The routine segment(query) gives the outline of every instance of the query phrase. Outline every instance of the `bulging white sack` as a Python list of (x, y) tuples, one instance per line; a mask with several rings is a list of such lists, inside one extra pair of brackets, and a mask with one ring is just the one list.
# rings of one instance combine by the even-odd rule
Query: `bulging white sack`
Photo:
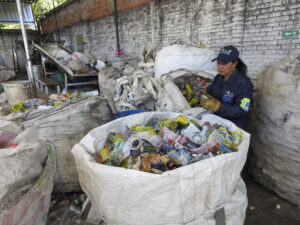
[[(45, 225), (47, 221), (48, 212), (50, 204), (51, 197), (51, 193), (53, 188), (53, 177), (55, 170), (55, 160), (54, 153), (49, 151), (47, 161), (43, 164), (43, 168), (38, 178), (32, 185), (32, 187), (18, 198), (6, 205), (5, 206), (1, 205), (0, 214), (0, 225), (39, 225)], [(15, 186), (12, 187), (15, 188)]]
[[(236, 225), (244, 223), (247, 200), (245, 187), (240, 177), (240, 173), (246, 160), (251, 135), (243, 131), (243, 140), (238, 148), (238, 152), (226, 154), (211, 158), (173, 170), (167, 171), (160, 175), (104, 165), (96, 163), (91, 155), (98, 149), (103, 146), (110, 132), (123, 132), (126, 125), (130, 126), (134, 124), (144, 124), (152, 118), (174, 118), (181, 114), (165, 112), (147, 112), (121, 118), (91, 130), (80, 142), (73, 147), (72, 151), (75, 161), (81, 186), (83, 190), (91, 201), (94, 208), (105, 222), (110, 225), (142, 225), (189, 224), (215, 224), (214, 214), (220, 208), (225, 207), (226, 224)], [(232, 123), (214, 115), (205, 115), (200, 122), (203, 123), (207, 121), (219, 123), (228, 128), (231, 132), (240, 129)]]
[(53, 141), (57, 145), (58, 163), (62, 178), (63, 186), (59, 181), (58, 173), (55, 177), (55, 191), (59, 192), (62, 191), (69, 192), (81, 190), (73, 158), (70, 152), (74, 144), (78, 143), (88, 132), (90, 130), (107, 122), (111, 119), (112, 113), (109, 105), (107, 99), (96, 96), (86, 97), (88, 98), (77, 99), (58, 107), (51, 107), (47, 109), (39, 109), (27, 110), (24, 112), (16, 112), (5, 115), (10, 111), (5, 107), (1, 110), (4, 115), (0, 117), (3, 121), (10, 121), (7, 124), (0, 121), (0, 126), (7, 127), (9, 128), (5, 130), (11, 130), (11, 127), (24, 127), (25, 129), (33, 127), (38, 127), (40, 138)]
[(155, 60), (155, 79), (159, 79), (161, 75), (180, 69), (185, 69), (194, 72), (205, 72), (211, 74), (217, 74), (216, 63), (210, 61), (216, 57), (216, 53), (213, 51), (208, 49), (193, 47), (192, 46), (178, 45), (177, 44), (162, 48), (157, 54)]
[(255, 99), (254, 113), (253, 136), (251, 144), (253, 148), (253, 154), (251, 158), (251, 171), (257, 181), (284, 198), (295, 204), (300, 205), (300, 107), (300, 58), (286, 57), (273, 63), (270, 67), (261, 72), (258, 77), (256, 94)]
[(28, 189), (32, 184), (40, 175), (43, 168), (43, 164), (47, 155), (47, 151), (46, 144), (43, 142), (38, 140), (38, 131), (35, 127), (21, 132), (14, 140), (19, 145), (13, 148), (8, 148), (0, 149), (0, 205), (5, 204), (13, 199), (20, 197), (20, 190), (24, 189), (24, 187)]

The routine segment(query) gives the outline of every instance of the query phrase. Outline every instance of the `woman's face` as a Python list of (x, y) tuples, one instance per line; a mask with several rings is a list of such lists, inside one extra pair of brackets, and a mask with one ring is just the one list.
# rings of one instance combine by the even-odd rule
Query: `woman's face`
[(217, 65), (218, 73), (223, 76), (224, 76), (226, 80), (227, 79), (231, 76), (237, 64), (237, 60), (236, 62), (230, 62), (226, 64), (222, 63), (221, 61), (217, 61)]

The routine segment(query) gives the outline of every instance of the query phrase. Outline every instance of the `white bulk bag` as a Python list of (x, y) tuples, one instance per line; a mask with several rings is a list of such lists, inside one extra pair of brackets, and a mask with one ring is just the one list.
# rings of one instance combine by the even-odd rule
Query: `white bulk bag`
[(274, 63), (270, 67), (261, 72), (258, 77), (254, 109), (254, 115), (253, 136), (251, 144), (254, 153), (251, 158), (251, 171), (257, 181), (284, 198), (295, 204), (300, 205), (300, 111), (300, 69), (300, 60), (292, 57), (286, 57)]
[(40, 175), (43, 168), (43, 164), (45, 160), (47, 155), (47, 151), (46, 144), (38, 139), (38, 132), (36, 128), (32, 128), (22, 132), (18, 136), (14, 138), (14, 142), (18, 143), (18, 146), (11, 148), (1, 148), (0, 151), (0, 209), (4, 202), (9, 202), (9, 199), (14, 199), (15, 197), (10, 196), (18, 196), (18, 194), (23, 187), (26, 186), (30, 187), (31, 183), (36, 180), (39, 175)]
[(157, 54), (155, 60), (155, 79), (159, 79), (161, 75), (180, 69), (185, 69), (194, 72), (201, 72), (211, 74), (217, 74), (216, 62), (211, 62), (216, 56), (215, 52), (211, 50), (189, 46), (179, 45), (176, 44), (162, 48)]
[(2, 120), (11, 122), (11, 124), (15, 123), (15, 127), (19, 125), (25, 128), (38, 127), (40, 138), (54, 141), (57, 147), (58, 163), (61, 173), (63, 186), (59, 181), (58, 173), (55, 177), (55, 191), (59, 192), (62, 191), (69, 192), (81, 190), (73, 158), (70, 152), (74, 144), (78, 143), (88, 132), (90, 130), (107, 122), (111, 119), (112, 113), (110, 107), (106, 98), (95, 96), (91, 96), (86, 98), (76, 99), (57, 107), (51, 107), (47, 109), (37, 109), (27, 110), (24, 112), (17, 112), (11, 113), (5, 116), (8, 112), (8, 109), (4, 108), (0, 111), (3, 111), (4, 116), (0, 116)]
[[(81, 186), (84, 191), (103, 220), (110, 225), (134, 225), (197, 224), (203, 222), (210, 224), (215, 224), (214, 215), (217, 209), (224, 207), (226, 216), (226, 225), (232, 225), (243, 224), (247, 202), (245, 187), (240, 177), (240, 173), (246, 160), (251, 135), (243, 131), (243, 142), (238, 146), (239, 151), (234, 153), (226, 154), (211, 158), (173, 170), (167, 171), (160, 175), (105, 165), (96, 163), (91, 155), (105, 144), (106, 139), (110, 132), (123, 132), (126, 125), (130, 126), (134, 124), (144, 124), (152, 118), (175, 118), (181, 114), (165, 112), (147, 112), (121, 118), (92, 130), (71, 150), (75, 160)], [(205, 121), (216, 122), (226, 126), (231, 132), (240, 129), (229, 121), (214, 115), (205, 115), (200, 122), (204, 123)]]
[(74, 144), (76, 144), (80, 140), (93, 128), (108, 122), (111, 118), (112, 114), (110, 108), (106, 99), (94, 96), (76, 100), (58, 107), (54, 107), (49, 110), (45, 110), (45, 113), (39, 110), (40, 116), (34, 116), (33, 112), (26, 117), (27, 120), (22, 123), (25, 128), (36, 127), (39, 129), (40, 138), (51, 140), (57, 145), (57, 154), (58, 164), (61, 173), (63, 186), (60, 186), (58, 174), (55, 177), (55, 191), (62, 191), (69, 192), (81, 190), (73, 158), (70, 152)]
[(45, 225), (47, 221), (48, 213), (49, 208), (51, 199), (51, 195), (53, 187), (53, 177), (55, 170), (55, 157), (53, 152), (48, 152), (48, 157), (43, 169), (38, 179), (28, 191), (19, 198), (9, 204), (5, 206), (1, 206), (0, 213), (0, 225), (38, 225)]

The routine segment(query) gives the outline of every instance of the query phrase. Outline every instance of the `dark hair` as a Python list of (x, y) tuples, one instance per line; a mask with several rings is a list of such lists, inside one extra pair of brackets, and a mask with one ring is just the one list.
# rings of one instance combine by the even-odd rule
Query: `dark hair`
[(246, 64), (239, 58), (237, 61), (238, 61), (236, 68), (238, 70), (244, 74), (247, 75), (248, 69)]

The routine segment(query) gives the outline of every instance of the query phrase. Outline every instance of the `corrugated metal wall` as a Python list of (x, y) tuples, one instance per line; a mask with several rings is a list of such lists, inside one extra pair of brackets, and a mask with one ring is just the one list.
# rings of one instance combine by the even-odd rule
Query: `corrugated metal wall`
[[(17, 24), (19, 23), (19, 19), (16, 2), (0, 2), (0, 24)], [(32, 12), (32, 8), (30, 3), (22, 3), (23, 14), (24, 18), (24, 23), (27, 24), (33, 24), (35, 23), (33, 14)]]

